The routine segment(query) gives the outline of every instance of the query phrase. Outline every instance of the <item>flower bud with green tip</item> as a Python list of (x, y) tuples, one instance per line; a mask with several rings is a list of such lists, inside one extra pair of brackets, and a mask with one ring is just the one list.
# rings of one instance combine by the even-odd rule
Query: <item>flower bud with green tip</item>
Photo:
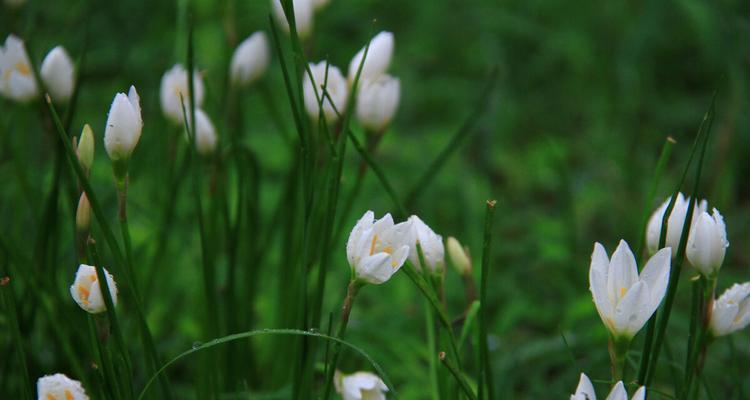
[(725, 257), (726, 249), (729, 245), (727, 238), (726, 229), (723, 218), (715, 207), (711, 216), (705, 211), (700, 212), (691, 230), (687, 244), (686, 255), (692, 266), (699, 270), (702, 275), (711, 278), (715, 277), (719, 270)]

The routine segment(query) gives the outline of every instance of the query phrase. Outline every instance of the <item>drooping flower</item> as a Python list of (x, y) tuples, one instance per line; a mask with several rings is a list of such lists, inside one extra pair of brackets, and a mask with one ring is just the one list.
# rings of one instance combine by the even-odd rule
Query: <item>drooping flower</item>
[[(96, 268), (85, 264), (81, 264), (76, 274), (74, 282), (70, 289), (71, 296), (82, 309), (93, 314), (100, 313), (106, 311), (106, 306), (98, 280)], [(113, 305), (117, 306), (117, 287), (113, 277), (105, 268), (104, 270), (107, 277), (107, 282)]]
[(362, 70), (360, 74), (360, 80), (366, 80), (374, 79), (386, 72), (390, 65), (394, 48), (394, 35), (390, 32), (384, 31), (377, 34), (371, 41), (368, 49), (366, 45), (354, 56), (349, 65), (348, 74), (349, 81), (353, 83), (365, 53), (367, 48), (367, 55), (362, 66)]
[[(293, 0), (293, 8), (295, 19), (295, 23), (298, 36), (302, 39), (309, 37), (313, 27), (313, 18), (317, 0)], [(283, 8), (280, 0), (271, 0), (273, 8), (273, 13), (277, 22), (285, 32), (289, 33), (289, 25)]]
[[(163, 75), (160, 88), (160, 99), (162, 111), (167, 118), (179, 125), (184, 124), (183, 107), (184, 101), (184, 109), (189, 113), (190, 107), (189, 84), (187, 70), (180, 64), (176, 64)], [(196, 109), (202, 107), (204, 96), (204, 85), (200, 74), (194, 70), (193, 75), (195, 102)]]
[(343, 400), (385, 400), (388, 389), (383, 380), (373, 373), (361, 371), (350, 374), (344, 374), (337, 370), (334, 376), (334, 382), (337, 393), (341, 395)]
[(444, 256), (445, 252), (442, 237), (437, 234), (416, 215), (412, 215), (408, 221), (412, 223), (412, 237), (410, 243), (409, 259), (412, 264), (418, 268), (422, 268), (419, 257), (417, 246), (418, 243), (422, 250), (427, 267), (431, 272), (436, 273), (441, 272), (444, 266)]
[(380, 284), (386, 281), (399, 270), (409, 255), (409, 242), (411, 235), (412, 224), (410, 220), (395, 225), (390, 213), (375, 221), (373, 211), (367, 211), (357, 223), (350, 234), (346, 247), (348, 261), (355, 279), (372, 284)]
[(705, 276), (715, 276), (722, 265), (726, 251), (726, 249), (729, 245), (727, 238), (726, 229), (723, 218), (715, 207), (711, 216), (705, 210), (700, 213), (691, 230), (688, 240), (686, 251), (687, 257), (691, 264), (699, 270)]
[[(309, 73), (305, 73), (303, 79), (303, 86), (304, 102), (307, 113), (313, 120), (318, 121), (320, 110), (318, 98), (322, 101), (323, 109), (323, 113), (327, 122), (332, 123), (338, 119), (338, 113), (343, 114), (347, 103), (348, 90), (348, 86), (346, 81), (338, 68), (331, 65), (327, 65), (327, 61), (322, 61), (316, 64), (310, 63), (309, 67), (312, 74), (312, 80)], [(323, 96), (326, 91), (327, 95)], [(328, 73), (326, 77), (326, 70)]]
[(268, 67), (270, 59), (268, 40), (264, 32), (260, 31), (254, 33), (239, 44), (232, 57), (230, 71), (231, 80), (233, 84), (241, 87), (249, 85), (262, 76)]
[(711, 334), (716, 337), (724, 336), (743, 329), (750, 324), (750, 281), (742, 284), (735, 284), (724, 292), (714, 303), (709, 326)]
[[(575, 393), (570, 396), (570, 400), (596, 400), (596, 394), (593, 385), (587, 376), (583, 373), (581, 373), (579, 383)], [(622, 381), (618, 381), (612, 389), (606, 399), (607, 400), (627, 400), (628, 398), (627, 392)], [(634, 394), (631, 400), (645, 400), (646, 391), (645, 386), (641, 386)]]
[(65, 374), (57, 373), (58, 374), (44, 376), (38, 379), (37, 384), (37, 400), (88, 400), (89, 398), (80, 382), (69, 378)]
[(597, 310), (604, 324), (615, 338), (631, 339), (644, 325), (661, 303), (667, 288), (670, 270), (671, 248), (666, 248), (659, 251), (649, 259), (644, 269), (639, 275), (634, 255), (625, 241), (621, 240), (610, 261), (604, 248), (599, 242), (595, 244), (590, 267), (590, 287)]
[(216, 148), (217, 140), (217, 136), (215, 128), (208, 116), (202, 109), (195, 109), (195, 116), (197, 122), (195, 133), (195, 144), (197, 152), (202, 155), (205, 156), (212, 154)]
[(400, 98), (400, 79), (384, 74), (372, 79), (364, 80), (358, 90), (357, 97), (356, 114), (359, 121), (367, 130), (376, 133), (382, 133), (392, 120), (397, 110)]
[(65, 49), (61, 46), (56, 46), (47, 54), (42, 63), (40, 74), (42, 80), (53, 101), (58, 104), (63, 104), (67, 103), (72, 95), (75, 84), (74, 65), (72, 60)]
[(472, 267), (471, 260), (468, 253), (468, 249), (463, 247), (457, 239), (453, 237), (448, 237), (446, 244), (447, 252), (452, 263), (460, 275), (463, 275), (471, 273)]
[(33, 73), (32, 66), (23, 41), (15, 35), (11, 34), (6, 38), (4, 46), (0, 46), (0, 94), (12, 100), (19, 102), (28, 102), (38, 96), (38, 87)]
[(113, 101), (108, 115), (104, 138), (105, 148), (109, 156), (113, 161), (128, 160), (140, 138), (143, 125), (141, 114), (140, 99), (135, 87), (131, 86), (127, 96), (123, 93), (117, 93)]
[[(687, 214), (690, 204), (690, 198), (686, 198), (682, 193), (679, 193), (676, 199), (674, 207), (668, 219), (665, 246), (673, 248), (672, 257), (675, 257), (680, 241), (685, 218)], [(651, 216), (648, 223), (646, 235), (649, 254), (654, 254), (659, 248), (659, 240), (663, 218), (671, 198), (667, 198), (662, 204)], [(703, 200), (697, 203), (698, 207), (693, 214), (692, 223), (694, 223), (701, 211), (705, 211), (707, 207), (707, 202)]]

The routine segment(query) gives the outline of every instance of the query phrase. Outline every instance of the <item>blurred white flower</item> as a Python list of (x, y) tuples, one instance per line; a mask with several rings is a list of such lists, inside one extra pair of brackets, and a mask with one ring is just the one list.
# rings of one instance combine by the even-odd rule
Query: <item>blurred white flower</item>
[(346, 247), (348, 261), (352, 269), (355, 279), (372, 284), (380, 284), (386, 281), (399, 270), (409, 255), (409, 242), (411, 237), (412, 221), (407, 221), (395, 225), (390, 214), (386, 214), (383, 218), (375, 220), (373, 211), (367, 211), (362, 218), (358, 221), (350, 234)]
[(717, 337), (724, 336), (743, 329), (750, 324), (750, 281), (742, 284), (735, 284), (727, 290), (714, 302), (709, 327), (711, 334)]
[(384, 74), (372, 79), (364, 80), (358, 90), (357, 96), (356, 113), (359, 122), (369, 131), (376, 133), (382, 133), (389, 124), (395, 115), (400, 99), (400, 79)]
[(437, 234), (416, 215), (412, 215), (408, 220), (412, 224), (409, 257), (410, 262), (416, 267), (421, 269), (423, 267), (420, 262), (418, 253), (417, 244), (421, 247), (427, 267), (431, 272), (435, 273), (442, 272), (444, 265), (444, 247), (442, 237)]
[(74, 65), (72, 60), (65, 49), (61, 46), (56, 46), (47, 54), (42, 63), (40, 74), (42, 80), (53, 101), (58, 104), (63, 104), (67, 103), (72, 95), (75, 86)]
[(202, 109), (195, 109), (195, 116), (197, 123), (195, 133), (195, 145), (198, 153), (205, 156), (213, 153), (216, 147), (217, 141), (217, 136), (215, 128), (208, 116)]
[[(360, 75), (360, 80), (376, 78), (387, 70), (390, 64), (394, 47), (394, 37), (392, 33), (384, 31), (379, 33), (371, 40), (363, 66)], [(348, 76), (349, 81), (353, 82), (355, 78), (367, 46), (365, 46), (354, 56), (349, 65)]]
[[(570, 400), (596, 400), (596, 396), (595, 391), (591, 382), (585, 374), (581, 373), (579, 383), (575, 393), (570, 396)], [(627, 400), (627, 393), (622, 381), (618, 381), (612, 389), (606, 400)], [(641, 386), (634, 394), (631, 400), (645, 400), (646, 390), (644, 386)]]
[[(314, 11), (318, 4), (319, 0), (293, 0), (293, 8), (297, 33), (300, 39), (305, 39), (310, 36), (313, 26)], [(273, 13), (277, 22), (285, 32), (289, 33), (289, 25), (280, 0), (271, 0), (273, 8)]]
[(108, 115), (104, 139), (105, 148), (110, 158), (114, 161), (125, 160), (129, 159), (140, 138), (143, 125), (141, 113), (140, 100), (135, 87), (131, 86), (127, 96), (123, 93), (117, 93), (113, 101)]
[(57, 374), (44, 376), (38, 379), (37, 384), (37, 400), (88, 400), (89, 398), (86, 394), (82, 384), (78, 381), (69, 378), (63, 374), (59, 373)]
[[(338, 118), (336, 111), (343, 115), (346, 107), (348, 94), (348, 84), (338, 68), (332, 65), (327, 65), (327, 61), (322, 61), (316, 64), (310, 62), (309, 67), (312, 74), (312, 81), (309, 74), (305, 71), (303, 79), (303, 86), (304, 102), (307, 113), (313, 120), (318, 121), (320, 111), (318, 99), (322, 99), (323, 109), (323, 113), (327, 122), (331, 123), (335, 122)], [(329, 94), (324, 97), (324, 90)], [(326, 69), (328, 73), (326, 78)], [(312, 85), (314, 80), (315, 86)]]
[(334, 376), (334, 382), (336, 390), (342, 397), (342, 400), (385, 400), (388, 389), (383, 380), (373, 373), (361, 371), (350, 374), (344, 374), (337, 370)]
[(38, 93), (37, 84), (33, 72), (30, 60), (25, 48), (24, 42), (16, 36), (12, 34), (6, 38), (4, 46), (0, 46), (0, 94), (12, 100), (20, 102), (27, 102), (37, 97)]
[[(179, 125), (184, 124), (183, 108), (182, 101), (184, 101), (184, 108), (189, 114), (190, 105), (188, 74), (185, 68), (180, 64), (176, 64), (162, 76), (160, 90), (160, 99), (162, 111), (167, 118)], [(193, 75), (196, 109), (202, 106), (204, 98), (204, 85), (200, 74), (194, 70)]]
[(232, 57), (230, 70), (231, 80), (234, 85), (241, 86), (246, 86), (251, 84), (263, 75), (269, 65), (270, 57), (268, 40), (264, 32), (260, 31), (254, 33), (239, 44)]
[(77, 144), (77, 155), (80, 163), (86, 171), (90, 171), (93, 163), (94, 157), (95, 141), (93, 135), (93, 131), (89, 124), (85, 124)]
[[(96, 268), (85, 264), (81, 264), (76, 274), (74, 282), (70, 288), (70, 292), (73, 298), (82, 309), (93, 314), (100, 313), (106, 311), (106, 306), (97, 277)], [(105, 269), (104, 270), (107, 277), (107, 282), (113, 304), (117, 306), (117, 287), (112, 275)]]
[(726, 229), (723, 218), (717, 209), (713, 208), (713, 215), (709, 215), (706, 211), (701, 211), (692, 227), (688, 240), (686, 251), (687, 257), (691, 264), (701, 272), (704, 276), (715, 276), (722, 265), (726, 251), (726, 249), (729, 245), (727, 238)]
[(470, 274), (472, 269), (471, 260), (468, 253), (468, 249), (464, 248), (456, 238), (452, 237), (448, 237), (446, 244), (447, 252), (452, 263), (460, 275)]
[(671, 248), (666, 248), (659, 251), (649, 259), (645, 267), (639, 276), (634, 255), (625, 241), (621, 240), (610, 261), (603, 246), (599, 242), (595, 244), (590, 267), (590, 287), (597, 310), (605, 325), (615, 338), (623, 337), (630, 339), (639, 331), (659, 306), (666, 292), (670, 272)]
[[(690, 204), (690, 197), (686, 198), (682, 193), (679, 193), (676, 199), (674, 207), (668, 219), (665, 246), (673, 248), (672, 257), (675, 257), (678, 249), (685, 218)], [(648, 252), (653, 255), (658, 249), (659, 239), (662, 224), (662, 220), (671, 198), (667, 198), (657, 210), (652, 215), (649, 220), (646, 233)], [(693, 212), (692, 223), (694, 223), (701, 211), (705, 211), (707, 207), (706, 199), (698, 202), (698, 208)]]

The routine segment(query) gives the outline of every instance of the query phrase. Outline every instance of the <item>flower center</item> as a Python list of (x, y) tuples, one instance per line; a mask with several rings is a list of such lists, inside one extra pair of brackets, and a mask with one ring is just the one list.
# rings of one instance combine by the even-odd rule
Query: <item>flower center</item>
[(29, 76), (31, 72), (29, 67), (25, 62), (21, 61), (20, 61), (15, 64), (15, 68), (20, 74), (25, 76)]

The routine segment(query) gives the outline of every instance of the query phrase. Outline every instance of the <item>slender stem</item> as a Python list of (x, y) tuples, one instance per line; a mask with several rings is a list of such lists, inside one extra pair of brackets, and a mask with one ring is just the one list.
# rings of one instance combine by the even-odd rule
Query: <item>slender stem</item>
[(690, 395), (694, 384), (696, 384), (702, 370), (707, 345), (710, 341), (709, 326), (712, 312), (715, 286), (716, 286), (716, 277), (708, 278), (702, 276), (700, 279), (702, 281), (701, 288), (703, 289), (700, 313), (701, 315), (701, 322), (695, 342), (686, 366), (685, 377), (685, 382), (683, 386), (683, 393), (686, 399)]
[(609, 343), (609, 350), (613, 382), (622, 381), (624, 378), (624, 373), (627, 353), (630, 341), (629, 339), (621, 338), (612, 338), (611, 336)]
[(470, 400), (477, 400), (477, 395), (473, 391), (463, 375), (446, 357), (445, 351), (439, 354), (439, 358), (442, 363), (449, 371), (454, 377), (459, 384), (462, 390), (467, 396)]
[(440, 390), (438, 382), (438, 375), (437, 356), (435, 353), (436, 347), (437, 349), (435, 338), (435, 325), (433, 312), (428, 300), (425, 301), (425, 327), (427, 334), (427, 344), (429, 357), (430, 373), (431, 393), (433, 400), (440, 400)]
[[(353, 279), (349, 284), (347, 289), (347, 293), (342, 306), (340, 320), (336, 338), (339, 339), (343, 339), (348, 323), (354, 299), (362, 285), (363, 284)], [(325, 384), (325, 388), (323, 400), (327, 400), (330, 398), (334, 374), (337, 367), (341, 346), (340, 342), (336, 342), (333, 347), (332, 352), (332, 357), (331, 361), (327, 367), (327, 374)]]
[(483, 398), (485, 384), (487, 388), (487, 398), (494, 399), (494, 393), (492, 379), (491, 363), (489, 359), (488, 338), (487, 291), (487, 283), (489, 279), (489, 271), (491, 259), (492, 224), (496, 201), (489, 199), (486, 203), (486, 209), (484, 231), (484, 239), (481, 269), (480, 302), (479, 327), (479, 340), (480, 346), (478, 391), (480, 399), (485, 399)]
[(22, 390), (23, 398), (32, 398), (33, 391), (24, 349), (23, 336), (21, 333), (18, 319), (17, 306), (12, 286), (10, 284), (11, 281), (9, 277), (4, 276), (0, 278), (0, 291), (3, 307), (7, 313), (10, 324), (11, 333), (17, 354), (23, 380)]

